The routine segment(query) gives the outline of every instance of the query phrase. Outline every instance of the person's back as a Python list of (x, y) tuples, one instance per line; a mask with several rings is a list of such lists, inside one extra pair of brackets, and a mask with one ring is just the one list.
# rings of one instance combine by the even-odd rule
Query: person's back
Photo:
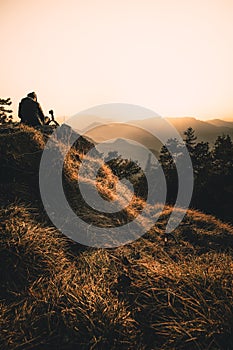
[(37, 97), (35, 93), (33, 92), (34, 93), (29, 93), (26, 97), (22, 99), (19, 105), (19, 110), (18, 115), (21, 120), (22, 123), (32, 126), (36, 126), (43, 125), (45, 117), (42, 110), (40, 105), (37, 101)]

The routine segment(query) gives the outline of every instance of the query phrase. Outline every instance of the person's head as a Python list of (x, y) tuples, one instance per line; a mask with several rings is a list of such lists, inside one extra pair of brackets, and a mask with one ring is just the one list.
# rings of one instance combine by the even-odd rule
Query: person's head
[(35, 92), (31, 92), (30, 94), (29, 92), (27, 96), (31, 98), (35, 101), (37, 101), (37, 96)]

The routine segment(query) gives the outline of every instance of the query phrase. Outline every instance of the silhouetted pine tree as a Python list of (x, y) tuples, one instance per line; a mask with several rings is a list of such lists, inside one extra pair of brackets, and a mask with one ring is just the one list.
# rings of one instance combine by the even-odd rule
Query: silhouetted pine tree
[(12, 110), (6, 108), (8, 107), (5, 106), (10, 106), (12, 103), (10, 98), (5, 99), (1, 99), (0, 97), (0, 124), (4, 124), (11, 123), (13, 118), (12, 115), (10, 115), (12, 112)]
[[(233, 143), (229, 135), (224, 136), (219, 136), (216, 141), (213, 149), (211, 150), (208, 142), (196, 142), (195, 132), (192, 128), (188, 128), (184, 133), (184, 141), (190, 155), (192, 161), (194, 174), (194, 189), (191, 204), (192, 207), (199, 209), (212, 214), (226, 221), (233, 221), (233, 214), (232, 212), (233, 202)], [(177, 176), (176, 165), (180, 160), (182, 163), (182, 146), (174, 139), (170, 139), (167, 144), (162, 147), (160, 154), (159, 161), (163, 168), (167, 183), (167, 203), (172, 204), (175, 202), (178, 188), (177, 183)], [(172, 150), (172, 155), (169, 151), (168, 144)]]
[(169, 139), (165, 145), (163, 145), (160, 152), (159, 161), (163, 169), (167, 184), (167, 203), (171, 204), (175, 203), (177, 195), (178, 185), (178, 179), (176, 167), (176, 162), (181, 154), (182, 149), (181, 145), (177, 139)]
[(191, 160), (193, 155), (196, 143), (197, 137), (195, 135), (195, 131), (191, 128), (193, 127), (189, 127), (184, 133), (184, 141), (187, 148), (189, 152), (191, 158)]
[(215, 143), (213, 152), (214, 164), (215, 171), (219, 174), (223, 173), (227, 175), (232, 172), (233, 164), (233, 143), (230, 136), (228, 135), (224, 135), (222, 136), (218, 136), (218, 137)]
[(209, 200), (208, 205), (208, 211), (212, 212), (215, 215), (227, 221), (233, 221), (233, 214), (232, 210), (233, 206), (233, 143), (229, 135), (223, 136), (218, 137), (215, 143), (213, 151), (213, 159), (212, 170), (209, 178), (208, 185)]
[(197, 208), (202, 209), (207, 207), (209, 202), (209, 196), (208, 191), (209, 179), (211, 175), (212, 169), (212, 156), (208, 142), (198, 142), (194, 147), (192, 154), (192, 159), (194, 175), (194, 187), (192, 201), (192, 206)]
[(207, 170), (208, 170), (211, 165), (212, 158), (210, 149), (209, 144), (208, 142), (198, 142), (194, 147), (192, 152), (193, 154), (193, 162), (194, 174), (200, 175), (201, 174)]
[(130, 181), (133, 186), (135, 195), (145, 199), (147, 198), (147, 189), (148, 191), (147, 181), (145, 175), (143, 171), (137, 162), (135, 162), (130, 159), (124, 159), (120, 154), (119, 156), (117, 151), (111, 151), (105, 159), (106, 164), (108, 164), (114, 175), (115, 175), (121, 180), (124, 178)]

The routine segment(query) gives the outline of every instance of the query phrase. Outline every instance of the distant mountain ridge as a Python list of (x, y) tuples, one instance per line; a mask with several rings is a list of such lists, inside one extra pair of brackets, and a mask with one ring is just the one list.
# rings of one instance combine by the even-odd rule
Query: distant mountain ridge
[[(158, 118), (150, 118), (126, 121), (125, 123), (117, 123), (108, 119), (100, 118), (98, 117), (96, 121), (94, 116), (88, 117), (85, 123), (86, 116), (75, 121), (75, 126), (77, 126), (78, 131), (98, 143), (112, 139), (123, 138), (131, 139), (140, 143), (149, 149), (153, 149), (157, 153), (161, 147), (161, 142), (152, 135), (164, 132), (164, 127), (161, 122), (161, 131), (160, 128), (160, 124), (158, 124)], [(179, 134), (183, 137), (183, 133), (188, 127), (192, 127), (195, 131), (198, 143), (199, 141), (209, 142), (210, 146), (213, 146), (218, 136), (225, 134), (226, 135), (230, 135), (233, 139), (233, 122), (217, 119), (205, 121), (200, 120), (193, 117), (181, 117), (179, 118), (165, 118), (169, 123), (175, 127)], [(82, 126), (83, 128), (78, 128), (78, 126)]]
[(222, 120), (214, 120), (202, 121), (195, 118), (191, 118), (187, 117), (189, 118), (169, 118), (168, 121), (174, 125), (181, 135), (186, 128), (191, 127), (195, 130), (198, 142), (199, 141), (206, 141), (210, 143), (210, 145), (213, 145), (215, 141), (218, 136), (224, 134), (229, 134), (232, 138), (233, 136), (233, 122), (226, 122)]
[(209, 120), (206, 122), (219, 127), (223, 126), (231, 128), (233, 127), (233, 121), (229, 121), (218, 119), (212, 119), (214, 120)]

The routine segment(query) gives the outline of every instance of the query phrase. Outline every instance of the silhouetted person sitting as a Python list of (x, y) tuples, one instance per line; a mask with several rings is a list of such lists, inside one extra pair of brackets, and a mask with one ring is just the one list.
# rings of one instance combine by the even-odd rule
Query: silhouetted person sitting
[(19, 108), (18, 115), (21, 120), (22, 123), (32, 126), (37, 126), (44, 125), (45, 123), (45, 118), (44, 114), (40, 105), (37, 101), (37, 95), (34, 93), (36, 92), (32, 92), (27, 95), (27, 97), (23, 98), (19, 104)]

